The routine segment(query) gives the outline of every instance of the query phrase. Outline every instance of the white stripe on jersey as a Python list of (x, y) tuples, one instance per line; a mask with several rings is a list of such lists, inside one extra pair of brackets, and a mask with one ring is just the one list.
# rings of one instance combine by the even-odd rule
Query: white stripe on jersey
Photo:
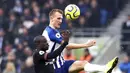
[(54, 46), (54, 42), (51, 41), (48, 35), (48, 32), (46, 31), (44, 31), (42, 35), (43, 36), (46, 38), (49, 46), (49, 49), (45, 52), (51, 52), (52, 47)]
[(58, 55), (56, 62), (58, 68), (60, 68), (59, 57)]
[[(59, 69), (63, 64), (64, 62), (64, 59), (62, 59), (62, 55), (63, 56), (61, 52), (61, 56), (60, 54), (56, 59), (56, 65)], [(60, 44), (57, 43), (55, 47), (58, 47), (56, 48), (55, 49), (55, 50), (60, 47)], [(61, 65), (60, 63), (61, 60)]]
[[(56, 69), (55, 64), (54, 66), (54, 62), (53, 65), (54, 69)], [(56, 59), (53, 59), (53, 63), (55, 60)]]
[(51, 41), (48, 35), (48, 32), (46, 31), (44, 31), (42, 35), (43, 36), (46, 38), (49, 46), (49, 50), (48, 48), (47, 52), (50, 52), (52, 47), (53, 47), (54, 43), (54, 42)]
[(65, 61), (64, 60), (63, 55), (62, 53), (60, 57), (62, 58), (60, 58), (61, 60), (62, 65), (63, 65)]

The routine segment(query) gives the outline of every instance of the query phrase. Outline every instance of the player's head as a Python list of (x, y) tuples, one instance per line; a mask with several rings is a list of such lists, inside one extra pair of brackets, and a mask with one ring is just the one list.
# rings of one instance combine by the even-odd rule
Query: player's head
[(44, 51), (48, 50), (48, 46), (49, 46), (45, 37), (40, 35), (38, 37), (37, 35), (34, 39), (34, 42), (36, 46), (36, 48)]
[(58, 27), (59, 29), (62, 22), (63, 16), (63, 11), (59, 9), (52, 9), (49, 14), (50, 21), (50, 25), (54, 25), (52, 26), (57, 29)]

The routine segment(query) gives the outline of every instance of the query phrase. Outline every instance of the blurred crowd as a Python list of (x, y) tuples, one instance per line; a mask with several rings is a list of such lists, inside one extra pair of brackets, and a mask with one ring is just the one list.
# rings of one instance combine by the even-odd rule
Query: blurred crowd
[(61, 29), (81, 28), (91, 28), (89, 27), (95, 28), (106, 27), (108, 22), (114, 18), (117, 14), (123, 7), (127, 0), (0, 0), (0, 73), (34, 73), (33, 68), (32, 56), (35, 45), (34, 47), (33, 42), (33, 38), (38, 35), (41, 35), (45, 27), (49, 24), (49, 20), (48, 15), (49, 11), (54, 8), (58, 8), (64, 10), (64, 9), (67, 5), (72, 3), (78, 5), (81, 11), (81, 14), (79, 18), (75, 21), (70, 22), (65, 19), (63, 19), (63, 24), (61, 25)]
[(119, 68), (122, 73), (130, 73), (130, 53), (126, 53), (123, 60), (119, 65)]
[(122, 23), (121, 34), (122, 35), (121, 38), (121, 52), (129, 53), (130, 55), (130, 37), (129, 39), (130, 35), (130, 15), (128, 15), (126, 20)]
[(130, 35), (130, 15), (128, 15), (126, 20), (122, 23), (121, 34), (122, 35), (121, 38), (121, 43), (120, 41), (121, 45), (120, 44), (121, 48), (120, 52), (122, 53), (126, 53), (125, 54), (123, 61), (119, 64), (119, 69), (120, 69), (122, 73), (130, 73), (130, 37), (129, 39)]

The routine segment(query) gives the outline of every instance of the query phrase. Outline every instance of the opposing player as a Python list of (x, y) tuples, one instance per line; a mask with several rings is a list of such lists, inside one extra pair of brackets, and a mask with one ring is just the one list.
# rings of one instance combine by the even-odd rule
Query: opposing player
[(54, 73), (53, 62), (52, 63), (52, 58), (54, 58), (61, 54), (61, 53), (68, 43), (69, 39), (69, 34), (70, 33), (66, 32), (62, 34), (64, 38), (64, 42), (59, 48), (52, 52), (48, 53), (45, 51), (48, 50), (48, 46), (49, 46), (47, 42), (47, 41), (44, 36), (37, 36), (34, 38), (34, 42), (36, 46), (36, 50), (34, 52), (33, 57), (35, 72), (38, 73)]
[[(53, 64), (55, 71), (55, 73), (69, 73), (78, 72), (82, 70), (84, 70), (90, 72), (97, 71), (101, 71), (107, 73), (111, 73), (114, 67), (117, 65), (118, 61), (118, 57), (116, 57), (105, 65), (101, 65), (91, 64), (86, 61), (76, 61), (72, 60), (66, 61), (63, 59), (63, 54), (60, 55), (56, 58), (54, 60), (55, 62)], [(49, 16), (50, 22), (49, 26), (46, 27), (42, 35), (46, 37), (44, 38), (46, 38), (49, 45), (49, 50), (46, 52), (52, 52), (64, 42), (65, 41), (61, 39), (63, 39), (59, 31), (57, 30), (59, 29), (62, 22), (63, 16), (63, 11), (59, 9), (52, 9), (54, 10), (50, 11)], [(68, 49), (72, 49), (87, 48), (92, 46), (95, 45), (96, 41), (94, 40), (88, 42), (87, 43), (79, 44), (70, 43), (65, 47)]]

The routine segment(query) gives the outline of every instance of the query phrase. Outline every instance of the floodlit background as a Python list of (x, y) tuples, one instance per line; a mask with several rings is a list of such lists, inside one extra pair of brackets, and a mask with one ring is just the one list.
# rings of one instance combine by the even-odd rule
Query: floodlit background
[[(116, 56), (119, 56), (119, 63), (117, 67), (114, 71), (113, 73), (130, 73), (130, 64), (129, 60), (130, 56), (130, 1), (128, 0), (0, 0), (0, 73), (34, 73), (32, 58), (32, 55), (34, 48), (33, 38), (38, 35), (41, 35), (44, 29), (49, 23), (48, 13), (49, 13), (51, 9), (56, 8), (58, 8), (64, 10), (65, 7), (69, 4), (75, 4), (80, 8), (81, 12), (81, 13), (80, 17), (76, 20), (72, 21), (68, 21), (64, 18), (61, 26), (61, 30), (69, 29), (72, 33), (70, 42), (81, 43), (87, 42), (88, 40), (95, 39), (97, 42), (96, 46), (90, 47), (88, 51), (86, 48), (75, 50), (65, 50), (64, 53), (64, 57), (65, 59), (82, 60), (86, 60), (92, 63), (101, 64), (105, 64), (110, 60)], [(124, 67), (120, 64), (125, 63)], [(79, 72), (82, 73), (86, 73), (84, 72)]]

